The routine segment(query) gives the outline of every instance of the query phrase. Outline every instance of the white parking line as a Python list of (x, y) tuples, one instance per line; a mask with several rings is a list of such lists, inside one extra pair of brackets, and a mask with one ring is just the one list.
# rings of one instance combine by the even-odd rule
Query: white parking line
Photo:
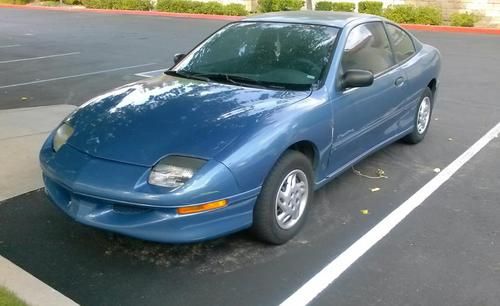
[(343, 252), (284, 301), (279, 305), (284, 306), (291, 306), (306, 305), (310, 302), (332, 283), (358, 259), (402, 221), (406, 217), (454, 174), (493, 139), (499, 135), (500, 131), (500, 122), (489, 131), (461, 155), (396, 209), (387, 216), (374, 227)]
[(150, 71), (144, 72), (133, 74), (136, 76), (149, 78), (154, 77), (159, 75), (168, 69), (169, 68), (163, 68), (165, 69), (161, 69)]
[(0, 46), (0, 50), (1, 48), (5, 48), (18, 47), (22, 45), (18, 44), (12, 44), (10, 45), (6, 45)]
[(45, 56), (35, 57), (18, 59), (12, 60), (0, 61), (0, 64), (12, 63), (24, 61), (28, 61), (35, 60), (51, 58), (58, 57), (68, 56), (73, 55), (77, 55), (81, 53), (79, 52), (73, 52), (69, 53), (66, 53), (49, 55)]
[(148, 63), (146, 64), (136, 65), (116, 68), (98, 71), (92, 72), (73, 75), (53, 78), (48, 79), (38, 80), (27, 82), (0, 86), (0, 90), (1, 89), (16, 87), (30, 85), (42, 83), (55, 81), (67, 79), (94, 75), (106, 73), (135, 68), (149, 66), (157, 64), (155, 63)]

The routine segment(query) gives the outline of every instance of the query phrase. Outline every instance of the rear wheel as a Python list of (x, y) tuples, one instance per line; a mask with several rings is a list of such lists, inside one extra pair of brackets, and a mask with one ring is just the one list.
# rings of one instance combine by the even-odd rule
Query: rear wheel
[(253, 231), (259, 239), (274, 244), (282, 244), (294, 237), (303, 225), (313, 196), (313, 173), (311, 164), (308, 158), (301, 153), (296, 151), (287, 151), (279, 160), (273, 168), (264, 183), (262, 191), (258, 198), (254, 211)]
[(420, 101), (416, 114), (414, 122), (414, 128), (412, 133), (403, 138), (404, 141), (411, 144), (416, 144), (422, 141), (426, 134), (430, 124), (433, 106), (433, 95), (431, 90), (427, 86), (420, 100)]

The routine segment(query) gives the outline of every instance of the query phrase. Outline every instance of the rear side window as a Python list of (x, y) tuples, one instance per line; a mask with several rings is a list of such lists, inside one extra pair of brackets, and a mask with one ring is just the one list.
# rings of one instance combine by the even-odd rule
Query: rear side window
[(343, 71), (354, 69), (358, 69), (371, 71), (373, 74), (377, 74), (389, 68), (394, 65), (393, 57), (388, 38), (381, 22), (372, 22), (368, 23), (362, 24), (352, 29), (347, 39), (341, 62)]
[(392, 44), (395, 56), (398, 63), (403, 61), (410, 57), (415, 53), (415, 49), (412, 40), (408, 34), (396, 26), (391, 24), (386, 24), (387, 33)]

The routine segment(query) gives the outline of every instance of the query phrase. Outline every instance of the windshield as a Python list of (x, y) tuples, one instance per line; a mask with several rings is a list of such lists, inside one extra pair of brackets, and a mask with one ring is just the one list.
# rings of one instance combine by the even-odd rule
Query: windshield
[(309, 90), (312, 85), (320, 83), (326, 71), (338, 30), (332, 27), (316, 25), (276, 23), (248, 22), (232, 23), (218, 31), (187, 55), (173, 70), (179, 75), (183, 76), (250, 86), (277, 87), (300, 90)]

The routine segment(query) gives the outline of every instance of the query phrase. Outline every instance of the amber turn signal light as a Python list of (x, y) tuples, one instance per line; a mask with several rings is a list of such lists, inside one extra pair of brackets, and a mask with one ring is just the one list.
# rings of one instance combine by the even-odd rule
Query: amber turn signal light
[(182, 207), (177, 208), (177, 213), (183, 215), (187, 214), (191, 214), (201, 212), (214, 210), (220, 208), (227, 206), (228, 201), (224, 199), (225, 200), (214, 201), (216, 202), (211, 202), (199, 205)]

